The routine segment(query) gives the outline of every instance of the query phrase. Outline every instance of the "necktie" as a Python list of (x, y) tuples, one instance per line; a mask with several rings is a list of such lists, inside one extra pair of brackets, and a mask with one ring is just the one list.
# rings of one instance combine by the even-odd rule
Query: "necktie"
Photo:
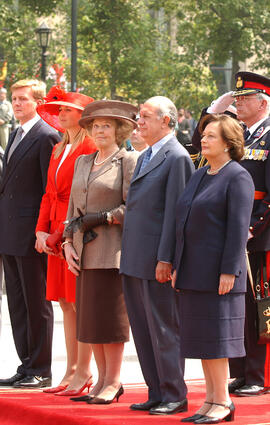
[(152, 147), (149, 147), (146, 152), (143, 158), (143, 160), (141, 165), (140, 172), (142, 171), (149, 162), (152, 154)]
[(11, 146), (8, 153), (8, 163), (10, 159), (10, 158), (15, 150), (19, 144), (21, 140), (23, 134), (23, 130), (22, 127), (19, 127), (16, 134)]
[(250, 136), (250, 132), (247, 127), (244, 132), (244, 139), (246, 142), (249, 138)]

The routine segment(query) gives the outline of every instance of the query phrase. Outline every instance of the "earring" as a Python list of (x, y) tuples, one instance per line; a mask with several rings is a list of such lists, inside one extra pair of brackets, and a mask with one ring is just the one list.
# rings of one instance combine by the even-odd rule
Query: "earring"
[(228, 150), (230, 149), (226, 148), (225, 147), (224, 152), (228, 152)]

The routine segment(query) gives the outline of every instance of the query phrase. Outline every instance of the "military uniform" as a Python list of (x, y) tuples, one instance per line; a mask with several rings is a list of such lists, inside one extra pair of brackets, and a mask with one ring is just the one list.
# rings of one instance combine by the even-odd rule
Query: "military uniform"
[[(247, 246), (253, 281), (263, 286), (263, 282), (261, 278), (262, 265), (266, 263), (267, 278), (269, 282), (270, 274), (270, 117), (259, 123), (259, 124), (251, 135), (245, 137), (245, 154), (243, 159), (240, 163), (252, 176), (255, 187), (255, 192), (253, 209), (251, 218), (250, 231), (253, 237), (249, 241)], [(244, 378), (244, 384), (247, 386), (257, 386), (263, 388), (263, 391), (270, 386), (270, 344), (257, 344), (257, 330), (256, 326), (257, 318), (257, 311), (250, 283), (248, 278), (247, 286), (246, 305), (245, 341), (246, 357), (235, 359), (230, 359), (230, 371), (231, 377), (240, 378)], [(237, 73), (239, 80), (239, 75), (250, 78), (258, 74), (246, 73)], [(256, 92), (260, 91), (265, 92), (259, 87), (255, 87)], [(242, 95), (255, 93), (243, 91)], [(231, 391), (236, 393), (242, 389), (241, 388)], [(237, 395), (248, 395), (240, 392)], [(250, 88), (251, 84), (245, 84)], [(240, 92), (235, 91), (235, 95)], [(257, 80), (256, 86), (259, 85)], [(256, 83), (256, 78), (253, 77)]]
[(5, 151), (5, 149), (8, 141), (9, 133), (9, 127), (8, 125), (12, 118), (13, 114), (13, 112), (12, 107), (10, 102), (6, 100), (1, 101), (3, 102), (0, 101), (0, 119), (4, 121), (4, 122), (0, 127), (0, 144)]

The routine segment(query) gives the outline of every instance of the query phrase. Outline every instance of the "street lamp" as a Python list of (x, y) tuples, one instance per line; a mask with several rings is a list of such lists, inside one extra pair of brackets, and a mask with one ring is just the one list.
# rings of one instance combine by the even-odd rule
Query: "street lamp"
[(47, 25), (44, 21), (35, 31), (36, 32), (37, 40), (39, 46), (42, 50), (41, 63), (41, 77), (44, 82), (46, 79), (46, 58), (47, 54), (46, 51), (49, 44), (50, 36), (50, 35), (52, 31)]

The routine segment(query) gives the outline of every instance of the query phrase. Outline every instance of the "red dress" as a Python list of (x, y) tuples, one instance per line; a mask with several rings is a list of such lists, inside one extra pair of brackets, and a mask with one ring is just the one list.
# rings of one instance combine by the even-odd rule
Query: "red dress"
[[(58, 158), (53, 157), (56, 148), (59, 144), (54, 147), (50, 161), (48, 172), (46, 192), (43, 196), (40, 208), (39, 216), (35, 232), (40, 231), (52, 233), (57, 229), (62, 232), (64, 228), (63, 222), (66, 218), (67, 211), (74, 169), (75, 160), (81, 155), (86, 154), (90, 154), (96, 151), (94, 143), (90, 138), (86, 137), (84, 141), (71, 154), (70, 152), (61, 165), (56, 176), (56, 172), (64, 152), (64, 150)], [(57, 257), (52, 255), (48, 255), (47, 282), (46, 299), (56, 301), (63, 297), (68, 302), (75, 302), (76, 280), (75, 275), (68, 270), (66, 261)]]

